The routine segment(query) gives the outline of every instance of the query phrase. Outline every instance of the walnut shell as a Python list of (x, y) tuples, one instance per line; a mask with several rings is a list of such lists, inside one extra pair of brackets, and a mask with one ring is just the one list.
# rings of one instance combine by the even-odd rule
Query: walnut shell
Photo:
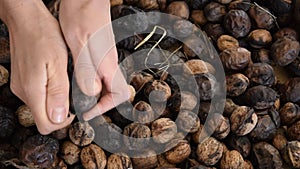
[(197, 151), (198, 161), (205, 164), (205, 165), (210, 166), (214, 165), (222, 158), (223, 152), (223, 145), (218, 141), (212, 137), (209, 137), (201, 143), (199, 145), (198, 143)]
[(217, 45), (220, 51), (222, 51), (229, 48), (234, 47), (239, 47), (239, 43), (238, 40), (231, 36), (227, 35), (221, 35), (217, 40)]
[(187, 4), (185, 3), (187, 2), (181, 1), (175, 1), (170, 3), (166, 10), (168, 14), (174, 15), (180, 17), (184, 19), (188, 19), (189, 17), (189, 8)]
[(75, 144), (79, 146), (85, 146), (91, 144), (94, 139), (95, 135), (94, 129), (86, 122), (83, 123), (79, 122), (75, 122), (77, 123), (72, 124), (69, 130), (69, 136), (71, 141)]
[(7, 69), (1, 65), (0, 66), (0, 86), (1, 86), (7, 83), (9, 79), (9, 73)]
[(105, 167), (107, 163), (107, 161), (105, 153), (100, 147), (94, 144), (90, 144), (89, 146), (85, 147), (81, 150), (80, 157), (81, 162), (84, 168), (87, 169), (105, 169)]
[(130, 124), (125, 127), (123, 133), (124, 137), (123, 139), (124, 143), (130, 151), (131, 150), (141, 150), (145, 149), (149, 142), (151, 134), (151, 131), (148, 126), (138, 123), (135, 122)]
[(220, 168), (223, 169), (240, 169), (244, 167), (244, 161), (242, 156), (238, 151), (234, 150), (230, 151), (225, 152), (225, 153), (222, 158), (220, 164)]
[(144, 91), (147, 97), (148, 95), (149, 99), (150, 100), (156, 102), (163, 102), (168, 100), (171, 95), (171, 89), (168, 84), (164, 81), (160, 80), (154, 80), (151, 84), (147, 85), (146, 84), (145, 91)]
[(123, 4), (123, 0), (110, 0), (110, 6), (112, 7), (116, 6), (121, 5)]
[(197, 132), (200, 126), (200, 120), (197, 115), (197, 114), (191, 111), (185, 110), (183, 110), (179, 112), (178, 116), (176, 121), (179, 128), (185, 132), (192, 133), (193, 133)]
[(135, 121), (141, 123), (145, 124), (149, 124), (151, 122), (155, 119), (155, 114), (151, 106), (151, 105), (144, 101), (140, 101), (134, 105), (132, 112), (132, 116)]
[(131, 160), (127, 155), (122, 153), (123, 154), (113, 154), (109, 156), (107, 163), (107, 169), (126, 169), (133, 168)]
[(130, 75), (130, 84), (134, 87), (136, 91), (138, 91), (147, 83), (152, 80), (153, 80), (153, 76), (151, 74), (144, 72), (140, 71), (142, 72), (135, 72)]
[[(190, 145), (187, 140), (179, 139), (175, 139), (166, 145), (167, 148), (172, 147), (172, 148), (164, 153), (166, 160), (173, 164), (177, 164), (182, 162), (186, 159), (188, 158), (191, 153), (191, 149)], [(176, 146), (174, 147), (173, 148), (174, 143), (174, 141)]]
[(35, 124), (34, 117), (33, 119), (32, 113), (30, 109), (27, 105), (23, 105), (21, 106), (17, 109), (16, 113), (18, 117), (19, 122), (22, 126), (27, 127), (34, 126)]
[(184, 72), (187, 74), (197, 74), (212, 73), (212, 75), (215, 71), (215, 70), (211, 64), (207, 62), (203, 61), (199, 59), (193, 59), (191, 60), (190, 60), (186, 62), (185, 63)]
[(156, 152), (152, 150), (143, 149), (145, 150), (140, 154), (139, 153), (139, 157), (132, 158), (133, 165), (134, 167), (132, 168), (150, 169), (155, 168), (158, 164), (157, 155), (156, 157)]
[(73, 143), (69, 141), (65, 141), (62, 145), (61, 150), (61, 156), (68, 165), (72, 165), (78, 162), (79, 162), (80, 157), (79, 154), (80, 156), (80, 151), (81, 151), (79, 147)]
[(152, 121), (151, 130), (153, 138), (153, 141), (157, 143), (165, 143), (169, 141), (174, 137), (177, 132), (177, 127), (175, 122), (168, 118), (162, 118), (158, 119), (153, 122)]

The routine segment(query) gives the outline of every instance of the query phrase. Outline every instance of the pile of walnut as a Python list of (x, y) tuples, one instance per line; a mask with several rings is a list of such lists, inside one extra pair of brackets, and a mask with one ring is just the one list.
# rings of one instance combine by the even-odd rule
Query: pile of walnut
[[(135, 71), (145, 60), (129, 57), (131, 53), (138, 52), (134, 49), (147, 35), (137, 34), (117, 43), (120, 62), (127, 58), (122, 64), (130, 75), (130, 88), (134, 96), (127, 102), (133, 105), (133, 110), (123, 105), (88, 123), (82, 123), (75, 120), (72, 125), (46, 136), (39, 135), (34, 124), (29, 108), (13, 95), (9, 88), (9, 51), (8, 32), (4, 24), (0, 24), (0, 65), (0, 100), (0, 168), (10, 168), (26, 166), (30, 168), (50, 168), (125, 169), (129, 168), (142, 169), (173, 169), (177, 168), (190, 169), (281, 169), (300, 168), (300, 75), (299, 38), (293, 16), (294, 1), (284, 0), (191, 0), (185, 1), (163, 0), (111, 0), (111, 14), (113, 20), (127, 15), (152, 11), (159, 11), (178, 16), (173, 25), (164, 29), (185, 39), (183, 43), (167, 35), (159, 44), (159, 48), (175, 53), (189, 69), (199, 88), (196, 95), (193, 87), (187, 87), (186, 91), (181, 91), (177, 83), (188, 80), (181, 76), (173, 77), (168, 73), (168, 66), (162, 71), (151, 69)], [(212, 135), (200, 143), (198, 138), (201, 132), (206, 132), (203, 128), (208, 112), (216, 106), (211, 103), (214, 81), (209, 74), (215, 70), (210, 64), (199, 59), (188, 46), (192, 46), (200, 50), (203, 45), (193, 38), (194, 26), (188, 20), (206, 32), (218, 52), (226, 74), (226, 85), (227, 95), (223, 115), (219, 114), (216, 129)], [(119, 153), (109, 153), (93, 142), (97, 134), (91, 125), (104, 127), (101, 140), (105, 144)], [(167, 149), (164, 153), (156, 155), (155, 149), (150, 149), (146, 142), (132, 141), (129, 137), (148, 139)], [(141, 17), (126, 23), (139, 25), (135, 30), (153, 29), (153, 26), (147, 25)], [(146, 158), (131, 158), (121, 150), (125, 147), (133, 151), (139, 150)], [(89, 109), (89, 98), (84, 98), (75, 103), (83, 111)], [(161, 63), (158, 47), (149, 56), (151, 62)], [(151, 40), (142, 45), (140, 49), (151, 48), (159, 38), (154, 35)], [(57, 16), (59, 1), (55, 1), (50, 8), (51, 12)], [(122, 116), (119, 112), (127, 114), (135, 123)], [(152, 102), (149, 102), (149, 94), (154, 95)], [(155, 26), (155, 16), (141, 15), (151, 17)], [(128, 137), (119, 138), (118, 132)], [(200, 106), (196, 105), (200, 99)], [(188, 133), (185, 137), (182, 133)]]

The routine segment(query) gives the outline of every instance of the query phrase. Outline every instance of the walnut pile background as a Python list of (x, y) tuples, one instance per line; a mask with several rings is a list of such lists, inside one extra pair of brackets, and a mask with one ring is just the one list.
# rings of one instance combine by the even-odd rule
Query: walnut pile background
[[(134, 19), (119, 24), (138, 25), (128, 28), (134, 31), (153, 30), (153, 25), (163, 27), (168, 33), (150, 53), (147, 62), (152, 64), (164, 62), (160, 48), (176, 56), (167, 58), (167, 62), (176, 66), (164, 67), (163, 71), (155, 69), (134, 70), (146, 62), (144, 57), (130, 57), (133, 53), (152, 48), (161, 36), (155, 34), (136, 51), (135, 47), (145, 39), (148, 34), (135, 34), (117, 43), (119, 60), (128, 76), (132, 97), (126, 102), (133, 105), (130, 109), (125, 103), (108, 112), (104, 116), (98, 117), (89, 122), (83, 123), (75, 119), (72, 125), (45, 136), (40, 135), (36, 128), (29, 108), (12, 93), (9, 86), (10, 61), (9, 42), (9, 33), (6, 27), (0, 20), (0, 168), (41, 168), (54, 169), (67, 168), (76, 169), (80, 168), (93, 169), (177, 169), (287, 169), (300, 168), (300, 46), (299, 42), (300, 26), (295, 23), (294, 7), (297, 0), (188, 0), (184, 1), (166, 0), (111, 0), (111, 15), (113, 20), (133, 14), (142, 14)], [(197, 33), (195, 27), (204, 31), (216, 50), (225, 71), (226, 97), (223, 114), (215, 115), (219, 122), (208, 124), (216, 127), (212, 135), (199, 143), (199, 135), (208, 131), (203, 127), (210, 109), (217, 109), (217, 105), (211, 104), (216, 83), (212, 76), (215, 72), (215, 68), (207, 62), (198, 58), (197, 53), (207, 50), (204, 43), (197, 40), (193, 35)], [(79, 111), (83, 112), (90, 109), (94, 100), (85, 95), (72, 103), (71, 107), (77, 106)], [(161, 12), (177, 16), (169, 25), (157, 25), (159, 19), (151, 11)], [(179, 81), (189, 81), (189, 77), (183, 77), (178, 72), (189, 72), (198, 87), (188, 86), (183, 92), (179, 87)], [(53, 15), (57, 18), (59, 11), (59, 0), (44, 1)], [(94, 143), (98, 132), (102, 132), (100, 141), (116, 153), (111, 153)], [(125, 146), (132, 151), (139, 151), (144, 157), (131, 157), (122, 151)], [(149, 144), (152, 140), (159, 147), (163, 147), (166, 151), (159, 155)], [(182, 42), (170, 36), (173, 34), (185, 40)], [(152, 23), (146, 23), (144, 17), (151, 17)], [(120, 111), (130, 117), (133, 121), (121, 116)], [(70, 60), (69, 72), (72, 76), (72, 61)], [(167, 72), (175, 72), (179, 74), (175, 77)], [(185, 68), (175, 65), (184, 62)], [(128, 138), (141, 138), (148, 141), (142, 141)], [(101, 130), (94, 130), (92, 126), (98, 126)]]

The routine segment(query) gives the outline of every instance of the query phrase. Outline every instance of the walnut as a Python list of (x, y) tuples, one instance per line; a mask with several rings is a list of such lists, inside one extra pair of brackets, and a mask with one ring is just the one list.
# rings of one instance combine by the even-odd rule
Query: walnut
[(288, 164), (289, 164), (295, 168), (300, 168), (300, 160), (299, 162), (300, 154), (300, 142), (298, 141), (292, 141), (288, 142), (284, 151), (285, 154), (283, 155), (285, 160), (286, 160)]
[(171, 95), (171, 89), (168, 84), (164, 81), (160, 80), (154, 80), (151, 84), (147, 85), (146, 84), (145, 91), (144, 91), (147, 97), (148, 95), (149, 99), (150, 100), (156, 102), (163, 102), (168, 100), (168, 99)]
[(159, 5), (157, 0), (139, 0), (138, 4), (138, 8), (139, 7), (145, 10), (157, 10), (159, 9)]
[(90, 144), (89, 146), (85, 147), (81, 150), (80, 157), (81, 162), (84, 168), (89, 169), (105, 169), (107, 162), (106, 156), (104, 151), (98, 146), (94, 144)]
[(79, 146), (85, 146), (91, 144), (94, 139), (95, 135), (94, 129), (86, 122), (83, 123), (79, 122), (75, 122), (77, 123), (72, 124), (69, 130), (69, 136), (71, 141), (75, 144)]
[(218, 139), (222, 139), (226, 138), (230, 131), (230, 122), (228, 118), (218, 114), (220, 117), (218, 121), (216, 122), (218, 123), (214, 125), (217, 126), (213, 134), (214, 137)]
[(221, 35), (217, 40), (217, 45), (220, 51), (222, 51), (229, 48), (234, 47), (239, 47), (239, 43), (238, 40), (231, 36), (227, 35)]
[(61, 156), (68, 165), (72, 165), (78, 162), (79, 162), (79, 158), (80, 152), (81, 151), (79, 147), (73, 143), (69, 141), (65, 141), (62, 145), (61, 150)]
[(204, 11), (206, 17), (208, 21), (213, 22), (218, 22), (218, 23), (222, 22), (223, 18), (226, 13), (226, 6), (216, 2), (211, 2), (205, 6)]
[(170, 3), (166, 10), (168, 14), (174, 15), (180, 17), (184, 19), (188, 19), (189, 17), (189, 8), (187, 4), (185, 3), (187, 2), (181, 1), (175, 1), (171, 3)]
[(230, 33), (236, 38), (245, 37), (249, 32), (251, 28), (251, 23), (250, 19), (248, 15), (245, 11), (242, 10), (232, 9), (225, 15), (223, 24), (225, 29)]
[(1, 86), (7, 83), (9, 79), (9, 73), (7, 69), (1, 65), (0, 66), (0, 86)]
[(192, 110), (197, 106), (197, 102), (198, 102), (197, 98), (193, 93), (186, 91), (180, 91), (182, 92), (177, 92), (172, 95), (169, 101), (169, 102), (168, 106), (171, 111), (178, 112), (182, 109), (183, 110)]
[(167, 159), (166, 159), (164, 154), (161, 154), (157, 156), (158, 162), (158, 167), (161, 168), (175, 168), (176, 166), (176, 164), (173, 164), (167, 161)]
[(251, 47), (252, 46), (254, 48), (261, 48), (266, 46), (270, 43), (272, 42), (272, 36), (270, 32), (264, 29), (256, 29), (249, 33), (248, 37), (248, 41)]
[(136, 91), (138, 91), (147, 83), (152, 80), (153, 80), (153, 76), (150, 74), (145, 72), (139, 71), (141, 72), (135, 72), (130, 75), (130, 84), (134, 87)]
[(149, 104), (144, 101), (140, 101), (134, 105), (132, 112), (132, 116), (134, 120), (140, 123), (147, 124), (148, 124), (155, 119), (155, 114), (152, 108)]
[(249, 85), (249, 79), (244, 75), (240, 73), (235, 73), (237, 74), (227, 75), (226, 78), (226, 92), (228, 96), (235, 97), (240, 95), (244, 93), (248, 87)]
[(204, 135), (204, 137), (208, 136), (206, 132), (203, 128), (203, 126), (201, 123), (200, 126), (197, 132), (193, 133), (192, 136), (192, 140), (197, 144), (199, 144), (201, 141), (201, 139)]
[(292, 125), (292, 124), (300, 119), (300, 107), (298, 105), (291, 102), (288, 102), (282, 106), (279, 112), (281, 124), (284, 125)]
[(61, 140), (65, 139), (68, 135), (69, 130), (70, 126), (71, 125), (69, 125), (65, 127), (55, 131), (51, 133), (51, 136), (59, 140)]
[(198, 161), (205, 164), (205, 165), (210, 166), (215, 165), (222, 157), (223, 151), (223, 147), (221, 143), (212, 137), (209, 137), (201, 143), (199, 145), (198, 143), (197, 151)]
[(142, 153), (137, 157), (132, 158), (133, 166), (133, 168), (151, 169), (154, 168), (158, 165), (157, 155), (156, 157), (156, 152), (152, 150), (150, 150), (144, 149)]
[(126, 154), (120, 153), (122, 154), (113, 154), (109, 156), (107, 163), (107, 169), (126, 169), (133, 168), (131, 160)]
[(242, 156), (238, 151), (234, 150), (230, 151), (225, 152), (225, 153), (222, 158), (220, 164), (220, 168), (223, 169), (239, 169), (244, 168), (244, 161)]
[(173, 164), (177, 164), (182, 162), (186, 159), (188, 158), (191, 153), (191, 149), (190, 145), (187, 140), (179, 139), (181, 138), (177, 139), (176, 138), (172, 140), (165, 146), (168, 151), (167, 150), (164, 154), (167, 161)]
[(110, 6), (112, 7), (116, 6), (121, 5), (123, 4), (123, 0), (110, 0)]
[(168, 118), (162, 118), (158, 119), (153, 122), (152, 121), (151, 130), (154, 142), (159, 143), (165, 143), (169, 141), (174, 137), (177, 132), (177, 127), (175, 123), (175, 122)]
[(221, 52), (220, 54), (220, 58), (225, 69), (230, 70), (241, 70), (247, 67), (251, 61), (251, 53), (246, 48), (238, 47), (232, 47)]
[(191, 14), (191, 19), (194, 23), (199, 25), (202, 26), (206, 24), (207, 22), (207, 20), (204, 14), (204, 11), (202, 10), (193, 10)]
[(284, 128), (279, 128), (276, 132), (276, 133), (273, 139), (272, 140), (272, 145), (276, 148), (281, 152), (283, 151), (283, 150), (286, 146), (288, 142), (287, 137), (286, 139), (285, 132), (286, 132)]
[(26, 127), (34, 126), (35, 124), (34, 117), (33, 119), (32, 113), (30, 109), (27, 105), (23, 105), (21, 106), (17, 109), (16, 114), (17, 114), (19, 123), (23, 126)]
[(130, 96), (129, 101), (132, 102), (133, 102), (136, 94), (136, 90), (135, 89), (132, 85), (128, 85), (130, 93)]
[(193, 133), (197, 132), (200, 126), (200, 120), (196, 114), (194, 112), (186, 110), (183, 110), (179, 112), (178, 116), (176, 121), (179, 128), (185, 132), (189, 133)]
[(151, 134), (151, 131), (148, 126), (138, 123), (135, 122), (130, 124), (125, 127), (123, 133), (124, 137), (123, 140), (125, 145), (126, 145), (129, 150), (144, 150), (149, 143)]
[(197, 74), (208, 73), (212, 73), (212, 75), (215, 71), (215, 70), (211, 64), (207, 62), (203, 61), (199, 59), (194, 59), (190, 60), (186, 62), (185, 63), (184, 72), (187, 74)]

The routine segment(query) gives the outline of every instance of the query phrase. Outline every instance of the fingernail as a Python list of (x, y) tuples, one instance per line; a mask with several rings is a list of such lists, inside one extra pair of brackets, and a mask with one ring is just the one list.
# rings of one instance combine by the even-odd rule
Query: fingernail
[(55, 108), (52, 113), (52, 121), (56, 123), (60, 123), (64, 121), (65, 121), (67, 113), (65, 108), (63, 107), (57, 107), (59, 108)]

